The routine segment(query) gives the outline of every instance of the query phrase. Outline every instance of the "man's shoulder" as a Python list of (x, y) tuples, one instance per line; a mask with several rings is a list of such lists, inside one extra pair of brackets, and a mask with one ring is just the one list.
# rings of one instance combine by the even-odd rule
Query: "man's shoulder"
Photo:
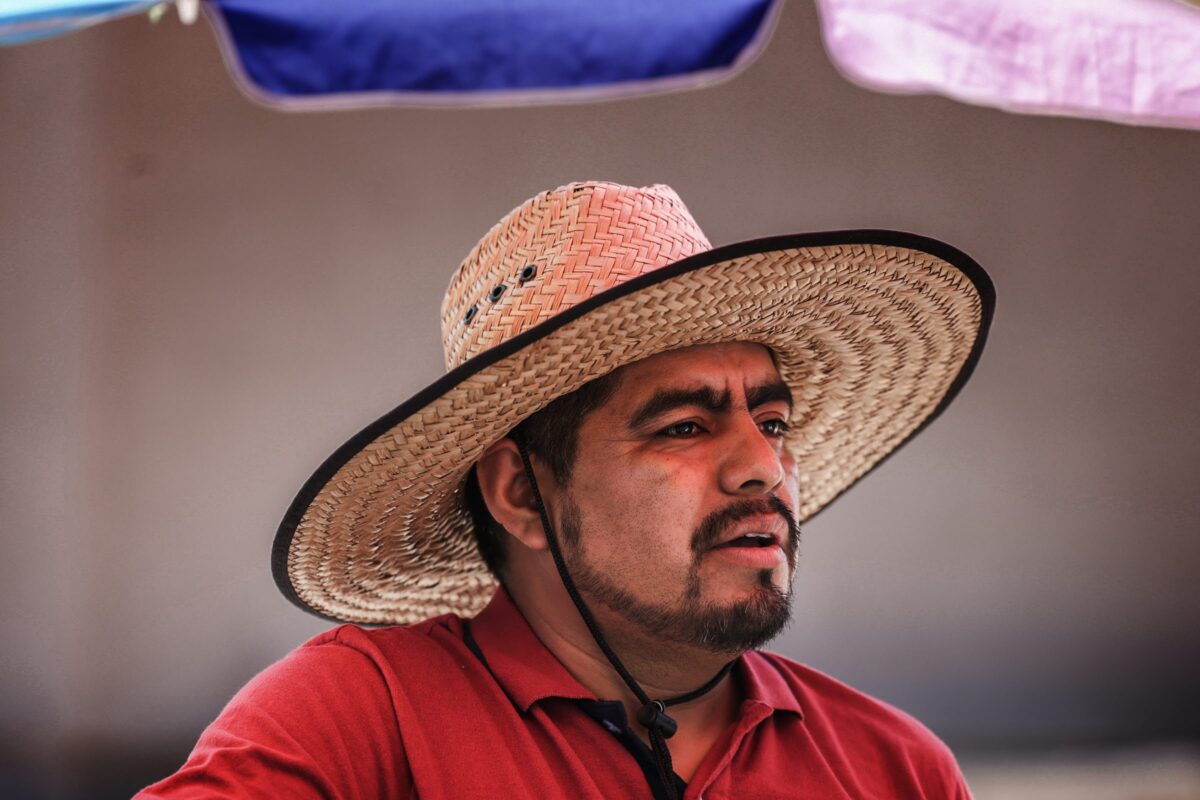
[(796, 699), (807, 728), (840, 738), (849, 737), (890, 750), (922, 751), (938, 759), (953, 758), (948, 748), (928, 727), (906, 712), (884, 701), (867, 694), (819, 670), (773, 652), (755, 651), (747, 654), (749, 665), (761, 678), (764, 674), (784, 684)]
[(425, 668), (445, 657), (458, 658), (463, 644), (463, 621), (455, 615), (443, 615), (409, 625), (370, 628), (352, 624), (343, 624), (320, 633), (297, 647), (277, 665), (292, 662), (319, 669), (323, 666), (338, 670), (360, 668), (387, 675), (394, 672)]
[(142, 797), (225, 797), (215, 786), (237, 787), (238, 797), (325, 797), (338, 792), (318, 792), (318, 786), (358, 787), (359, 797), (410, 796), (412, 789), (402, 727), (410, 696), (427, 696), (446, 701), (443, 676), (456, 674), (463, 655), (455, 653), (456, 641), (461, 643), (461, 619), (441, 616), (412, 626), (368, 629), (350, 625), (339, 626), (315, 636), (257, 674), (231, 700), (201, 736), (189, 760), (180, 771), (146, 790)]
[(298, 716), (308, 725), (325, 718), (335, 725), (342, 716), (360, 714), (364, 708), (385, 709), (392, 707), (400, 693), (436, 683), (437, 676), (451, 670), (462, 658), (454, 643), (461, 649), (461, 620), (447, 615), (412, 625), (375, 628), (341, 625), (318, 634), (258, 673), (231, 699), (222, 716), (241, 720), (252, 717), (269, 718), (282, 722)]

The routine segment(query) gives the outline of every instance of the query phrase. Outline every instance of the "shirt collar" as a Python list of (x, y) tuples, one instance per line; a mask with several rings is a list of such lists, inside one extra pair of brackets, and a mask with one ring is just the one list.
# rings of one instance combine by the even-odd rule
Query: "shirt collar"
[(785, 711), (794, 713), (803, 718), (803, 713), (798, 699), (796, 690), (783, 676), (766, 655), (757, 651), (750, 651), (739, 658), (734, 672), (741, 681), (746, 701), (764, 704), (774, 711)]
[[(508, 696), (525, 713), (539, 700), (553, 697), (574, 700), (597, 700), (596, 696), (580, 684), (538, 638), (507, 591), (502, 586), (496, 592), (490, 602), (470, 623), (470, 631), (481, 651), (489, 669)], [(743, 687), (745, 701), (760, 703), (776, 711), (787, 711), (803, 715), (794, 690), (763, 654), (752, 651), (740, 657), (733, 672)]]

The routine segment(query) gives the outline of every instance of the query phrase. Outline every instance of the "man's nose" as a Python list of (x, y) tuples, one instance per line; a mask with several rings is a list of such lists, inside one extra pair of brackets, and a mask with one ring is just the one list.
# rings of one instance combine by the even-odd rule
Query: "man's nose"
[(778, 440), (765, 434), (754, 419), (748, 415), (735, 421), (725, 437), (725, 446), (720, 465), (719, 482), (723, 491), (730, 494), (750, 496), (773, 492), (784, 480), (784, 472)]

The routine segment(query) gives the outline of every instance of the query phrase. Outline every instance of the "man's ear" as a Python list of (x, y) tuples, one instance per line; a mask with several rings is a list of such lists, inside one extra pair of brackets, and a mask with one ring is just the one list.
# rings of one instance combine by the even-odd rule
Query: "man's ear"
[(489, 447), (476, 462), (476, 474), (482, 498), (493, 518), (510, 534), (527, 547), (534, 550), (547, 549), (546, 535), (533, 496), (531, 485), (525, 472), (519, 449), (513, 439), (505, 438)]

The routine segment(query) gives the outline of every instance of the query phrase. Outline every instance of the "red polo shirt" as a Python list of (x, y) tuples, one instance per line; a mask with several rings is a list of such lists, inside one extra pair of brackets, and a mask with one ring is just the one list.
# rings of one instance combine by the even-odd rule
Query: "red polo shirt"
[[(537, 638), (506, 592), (501, 590), (473, 621), (445, 615), (413, 626), (371, 629), (343, 626), (316, 637), (255, 677), (207, 728), (181, 771), (142, 791), (137, 798), (446, 798), (649, 798), (662, 796), (650, 751), (628, 727), (621, 702), (599, 700), (575, 680)], [(683, 795), (689, 800), (728, 798), (937, 798), (970, 797), (949, 749), (917, 721), (818, 672), (774, 654), (755, 651), (741, 656), (731, 674), (745, 696), (735, 722), (706, 756)]]

